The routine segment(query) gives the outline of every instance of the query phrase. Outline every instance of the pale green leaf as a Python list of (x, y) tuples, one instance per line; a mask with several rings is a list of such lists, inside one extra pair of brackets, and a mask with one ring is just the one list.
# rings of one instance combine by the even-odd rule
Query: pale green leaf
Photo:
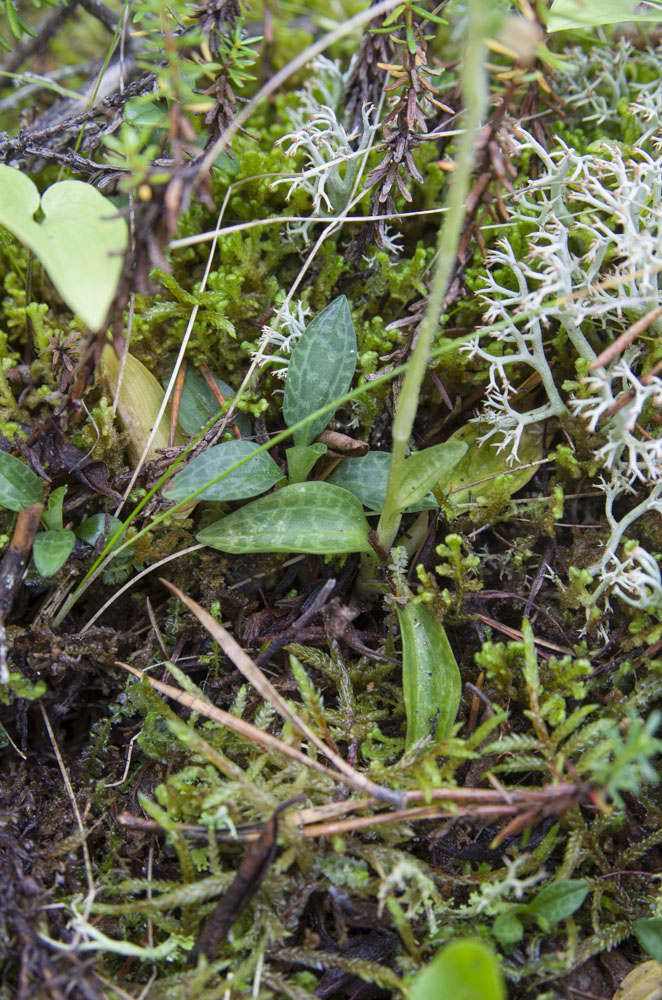
[(286, 450), (286, 455), (288, 467), (288, 476), (290, 483), (296, 483), (304, 481), (319, 458), (326, 453), (327, 447), (324, 443), (318, 442), (311, 445), (296, 445)]
[(450, 734), (458, 710), (461, 692), (461, 678), (455, 658), (443, 628), (426, 606), (409, 601), (404, 607), (398, 607), (397, 611), (402, 638), (403, 676), (403, 692), (407, 721), (406, 747), (410, 747), (424, 738), (432, 737), (433, 742)]
[(43, 501), (43, 487), (41, 481), (37, 476), (25, 463), (4, 451), (0, 451), (0, 505), (14, 511), (18, 511), (28, 508), (32, 503)]
[(297, 552), (327, 554), (339, 554), (372, 551), (368, 538), (369, 526), (360, 503), (351, 493), (326, 482), (310, 482), (286, 487), (245, 506), (202, 530), (197, 536), (198, 541), (222, 551), (237, 553), (258, 552)]
[(75, 543), (76, 537), (73, 531), (65, 530), (47, 530), (37, 534), (33, 543), (33, 557), (36, 569), (44, 577), (49, 577), (55, 574), (64, 564), (70, 555)]
[(101, 328), (115, 293), (122, 266), (122, 256), (127, 244), (127, 225), (123, 218), (118, 217), (116, 207), (89, 184), (74, 180), (61, 181), (48, 188), (41, 199), (44, 220), (39, 224), (32, 218), (40, 206), (40, 193), (32, 181), (19, 170), (0, 164), (0, 222), (34, 253), (44, 267), (57, 290), (69, 307), (95, 332)]
[(397, 508), (402, 511), (419, 502), (441, 478), (450, 475), (467, 451), (467, 443), (456, 440), (449, 440), (440, 444), (415, 453), (404, 462), (402, 478), (398, 497)]
[[(208, 449), (189, 463), (162, 492), (167, 500), (184, 500), (242, 459), (256, 451), (259, 446), (255, 443), (242, 440), (232, 440)], [(249, 498), (265, 492), (283, 478), (283, 472), (266, 451), (260, 453), (240, 467), (206, 489), (198, 498), (210, 501), (226, 501)]]
[[(295, 347), (289, 362), (283, 405), (283, 415), (287, 425), (291, 426), (323, 406), (344, 395), (350, 386), (357, 362), (357, 342), (348, 302), (345, 296), (340, 296), (331, 302), (306, 328)], [(308, 445), (323, 431), (333, 417), (333, 410), (293, 433), (295, 445)]]
[(523, 487), (537, 471), (536, 467), (519, 468), (542, 458), (542, 425), (535, 425), (525, 428), (518, 450), (518, 460), (514, 465), (508, 461), (508, 451), (497, 451), (498, 438), (494, 438), (478, 445), (477, 440), (486, 430), (477, 423), (470, 423), (463, 426), (450, 437), (447, 442), (463, 442), (468, 448), (457, 464), (441, 476), (435, 490), (445, 493), (452, 488), (451, 500), (455, 503), (479, 502), (487, 504), (494, 497), (496, 488), (504, 484), (510, 496)]
[(61, 530), (63, 527), (63, 504), (68, 488), (66, 485), (53, 490), (49, 495), (47, 508), (42, 515), (42, 520), (46, 528), (53, 530)]
[[(381, 512), (386, 498), (391, 452), (370, 451), (364, 456), (345, 459), (329, 477), (328, 481), (351, 492), (370, 510)], [(418, 511), (437, 508), (438, 504), (433, 495), (429, 493), (421, 499), (408, 507), (408, 511)]]
[(554, 0), (550, 12), (547, 27), (549, 32), (582, 27), (596, 27), (607, 24), (636, 21), (652, 21), (659, 22), (662, 18), (662, 12), (657, 4), (650, 4), (647, 10), (641, 8), (639, 0)]
[(506, 990), (498, 960), (491, 950), (479, 939), (464, 938), (453, 941), (444, 947), (431, 963), (418, 973), (412, 982), (409, 1000), (506, 1000)]

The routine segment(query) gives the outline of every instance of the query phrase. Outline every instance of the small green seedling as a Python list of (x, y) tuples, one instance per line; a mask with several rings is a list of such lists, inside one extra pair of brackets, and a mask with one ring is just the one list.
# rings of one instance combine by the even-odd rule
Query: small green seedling
[[(33, 543), (33, 558), (35, 567), (40, 575), (46, 578), (54, 576), (66, 562), (74, 547), (77, 537), (94, 546), (100, 536), (112, 535), (122, 524), (118, 519), (101, 514), (94, 515), (82, 523), (75, 532), (64, 527), (63, 506), (68, 487), (64, 485), (53, 490), (49, 496), (41, 520), (44, 529), (37, 534)], [(35, 503), (44, 503), (44, 489), (41, 480), (24, 462), (4, 451), (0, 451), (0, 506), (16, 512), (26, 509)]]

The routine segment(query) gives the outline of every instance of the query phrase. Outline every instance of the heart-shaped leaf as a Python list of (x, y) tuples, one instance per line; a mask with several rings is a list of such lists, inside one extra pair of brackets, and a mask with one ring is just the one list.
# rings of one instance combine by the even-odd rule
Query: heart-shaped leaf
[[(349, 387), (357, 364), (357, 341), (348, 302), (344, 295), (334, 300), (307, 326), (295, 347), (289, 362), (283, 405), (283, 415), (287, 425), (291, 426), (323, 406), (344, 395)], [(308, 445), (323, 431), (333, 417), (333, 411), (316, 419), (294, 433), (293, 437), (295, 445)]]
[[(236, 463), (257, 450), (259, 446), (252, 442), (235, 439), (210, 448), (194, 459), (179, 473), (164, 491), (164, 496), (170, 500), (184, 500), (207, 483), (215, 479)], [(245, 499), (265, 492), (283, 478), (282, 471), (267, 452), (260, 452), (256, 457), (207, 488), (198, 498), (210, 501)]]
[(42, 577), (49, 577), (55, 574), (64, 564), (70, 555), (76, 541), (76, 537), (73, 531), (65, 530), (48, 530), (36, 534), (33, 545), (33, 555), (35, 566)]
[[(345, 459), (329, 477), (328, 481), (353, 493), (362, 503), (364, 507), (374, 511), (382, 511), (386, 498), (391, 452), (370, 451), (364, 456)], [(429, 493), (420, 500), (409, 507), (408, 511), (418, 511), (437, 508), (438, 504), (434, 497)]]
[(41, 481), (37, 476), (25, 463), (4, 451), (0, 451), (0, 505), (17, 512), (27, 508), (30, 504), (43, 501), (43, 489)]
[(325, 482), (310, 482), (289, 486), (256, 500), (204, 529), (197, 535), (197, 539), (204, 544), (223, 551), (235, 553), (262, 552), (296, 552), (326, 554), (343, 554), (351, 552), (372, 552), (368, 537), (370, 529), (360, 502), (349, 492)]
[[(125, 220), (117, 216), (116, 207), (89, 184), (74, 180), (61, 181), (48, 188), (41, 199), (37, 188), (32, 181), (19, 170), (0, 164), (0, 222), (34, 253), (43, 265), (57, 290), (69, 307), (95, 332), (101, 328), (115, 293), (122, 266), (122, 254), (127, 244), (127, 226)], [(44, 215), (43, 222), (38, 223), (32, 218), (41, 205)]]
[(453, 941), (445, 946), (432, 962), (416, 975), (412, 984), (408, 1000), (506, 1000), (505, 985), (497, 958), (489, 948), (479, 939), (464, 938)]

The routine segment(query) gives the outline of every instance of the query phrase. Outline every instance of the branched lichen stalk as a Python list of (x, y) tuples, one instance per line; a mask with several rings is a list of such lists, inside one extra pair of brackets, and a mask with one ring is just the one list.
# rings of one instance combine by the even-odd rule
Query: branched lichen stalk
[(390, 549), (398, 530), (401, 517), (398, 501), (406, 449), (411, 436), (422, 382), (456, 259), (465, 215), (465, 208), (475, 157), (477, 134), (486, 111), (488, 95), (484, 65), (484, 46), (486, 15), (484, 0), (468, 0), (469, 19), (467, 45), (465, 49), (461, 82), (465, 106), (464, 129), (460, 142), (447, 202), (448, 210), (439, 232), (436, 264), (425, 317), (403, 382), (393, 427), (393, 446), (386, 500), (377, 530), (379, 544), (386, 552)]

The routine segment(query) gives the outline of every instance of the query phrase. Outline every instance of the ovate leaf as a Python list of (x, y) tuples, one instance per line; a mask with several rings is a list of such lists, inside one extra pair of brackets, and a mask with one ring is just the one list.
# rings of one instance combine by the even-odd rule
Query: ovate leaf
[(18, 511), (28, 508), (32, 503), (43, 501), (43, 489), (41, 481), (37, 476), (25, 463), (4, 451), (0, 451), (0, 505), (14, 511)]
[(526, 905), (525, 909), (528, 914), (542, 918), (549, 923), (553, 923), (563, 920), (570, 916), (581, 906), (589, 891), (589, 887), (585, 881), (575, 879), (554, 882), (542, 889), (531, 902)]
[[(391, 452), (370, 451), (364, 456), (346, 459), (332, 472), (327, 481), (350, 491), (362, 502), (363, 506), (371, 510), (381, 512), (386, 498)], [(429, 493), (421, 499), (408, 507), (408, 511), (418, 511), (438, 508), (437, 500)]]
[(369, 526), (359, 501), (349, 492), (325, 482), (312, 482), (288, 486), (245, 506), (204, 529), (197, 535), (197, 539), (204, 544), (223, 551), (235, 553), (262, 552), (296, 552), (326, 554), (330, 555), (372, 550), (368, 540)]
[(433, 742), (450, 734), (459, 707), (461, 688), (461, 678), (455, 658), (443, 628), (426, 606), (409, 601), (404, 607), (398, 607), (397, 611), (402, 637), (403, 675), (403, 691), (407, 721), (406, 747), (408, 747), (431, 735)]
[(478, 939), (465, 938), (454, 941), (445, 946), (432, 962), (414, 978), (408, 1000), (506, 1000), (505, 985), (497, 958), (489, 948)]
[[(29, 178), (19, 170), (0, 164), (0, 223), (13, 233), (42, 263), (55, 287), (69, 307), (94, 331), (100, 330), (114, 296), (122, 267), (122, 256), (127, 244), (127, 223), (118, 214), (114, 205), (89, 184), (74, 180), (61, 181), (48, 188), (41, 199), (37, 188)], [(45, 217), (39, 224), (33, 217), (41, 205)]]
[[(239, 461), (257, 450), (259, 446), (255, 443), (242, 440), (233, 440), (210, 448), (194, 459), (178, 474), (164, 491), (164, 496), (169, 500), (183, 500), (202, 487), (213, 480)], [(210, 501), (227, 501), (248, 498), (265, 492), (283, 478), (282, 471), (267, 452), (261, 452), (255, 457), (207, 488), (198, 498)]]
[(397, 508), (402, 511), (419, 502), (442, 477), (449, 475), (467, 451), (467, 444), (460, 441), (450, 440), (414, 454), (404, 462), (403, 472), (398, 499)]
[[(323, 406), (344, 395), (350, 386), (357, 362), (357, 342), (348, 302), (344, 295), (334, 300), (307, 326), (295, 347), (289, 362), (283, 405), (283, 415), (287, 425), (291, 426)], [(294, 433), (293, 437), (295, 445), (308, 445), (325, 429), (334, 414), (330, 411)]]
[(48, 530), (36, 534), (33, 545), (33, 559), (38, 572), (44, 577), (49, 577), (55, 574), (64, 564), (70, 555), (75, 543), (76, 537), (73, 531), (65, 530)]

